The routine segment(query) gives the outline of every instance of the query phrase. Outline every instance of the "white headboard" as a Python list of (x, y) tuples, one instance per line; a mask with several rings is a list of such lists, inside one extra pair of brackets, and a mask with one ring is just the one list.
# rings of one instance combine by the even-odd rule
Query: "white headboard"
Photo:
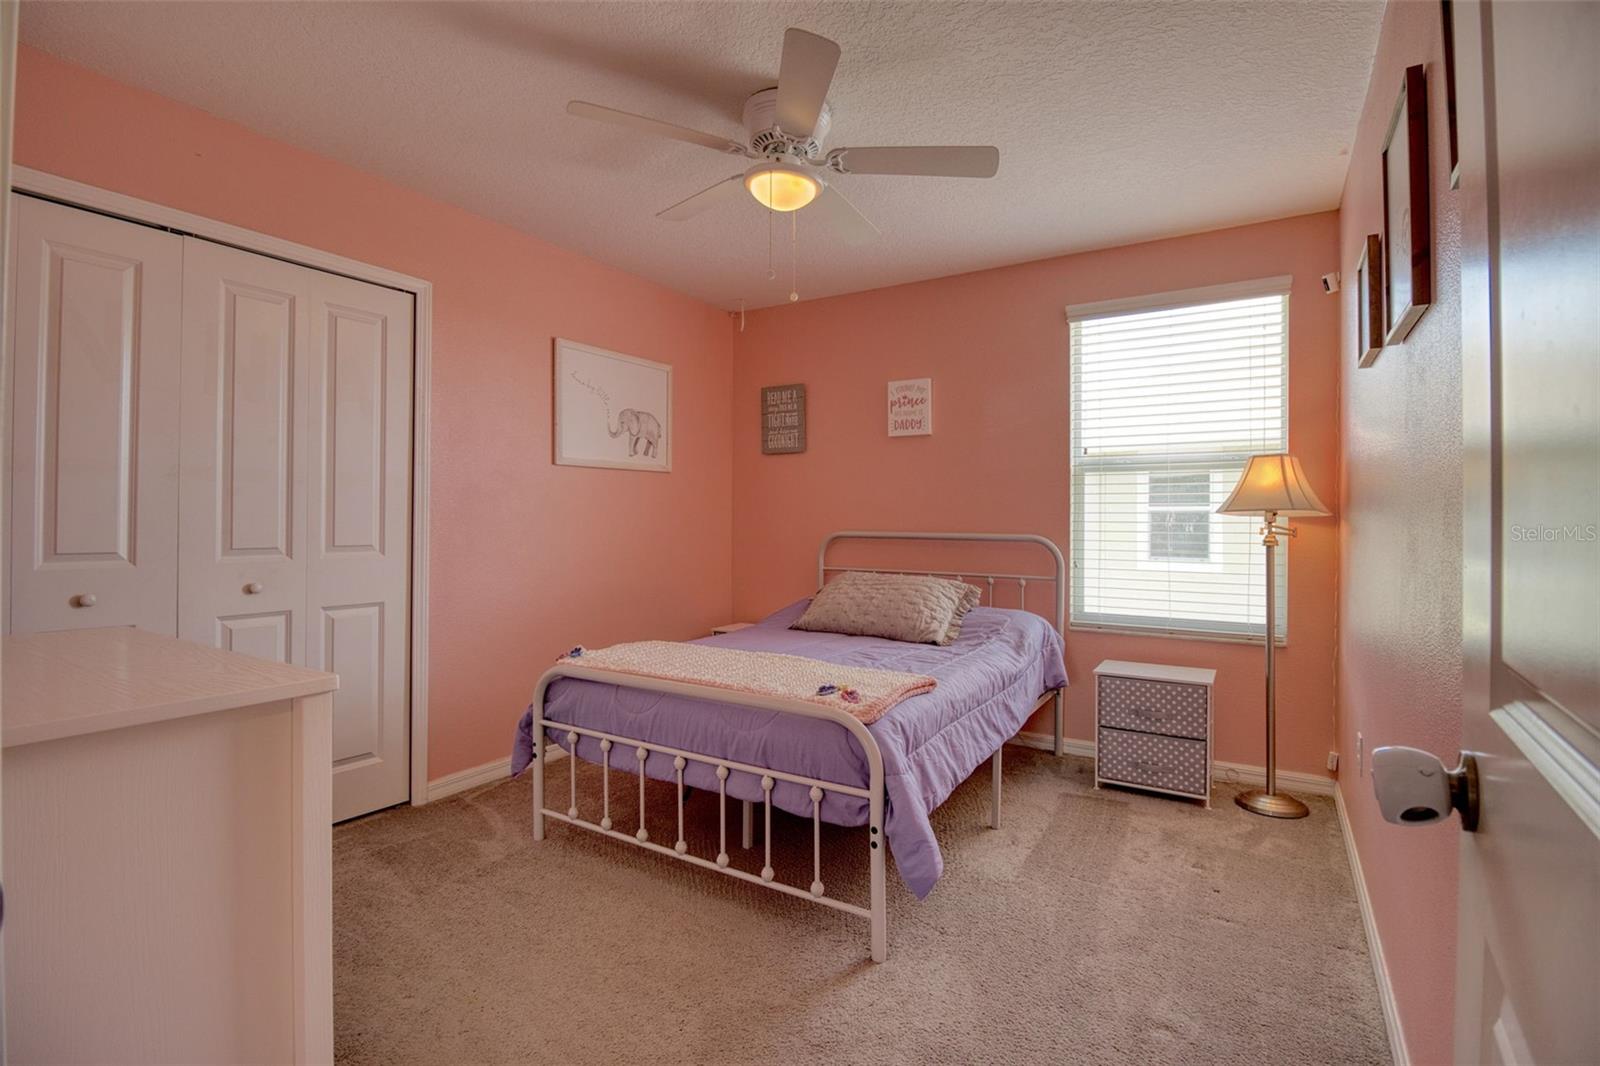
[[(821, 543), (818, 554), (818, 588), (824, 584), (828, 573), (857, 572), (920, 574), (953, 578), (977, 584), (984, 596), (979, 600), (993, 606), (995, 582), (1017, 585), (1020, 605), (1025, 610), (1029, 582), (1053, 585), (1054, 598), (1054, 625), (1063, 635), (1065, 630), (1067, 586), (1065, 560), (1059, 548), (1047, 538), (1031, 534), (879, 531), (848, 531), (831, 532)], [(985, 543), (1007, 542), (1037, 545), (1047, 552), (1053, 565), (1053, 574), (993, 573), (980, 570), (955, 571), (908, 568), (841, 566), (827, 565), (827, 554), (831, 545), (841, 540), (886, 540), (912, 542), (925, 541)]]

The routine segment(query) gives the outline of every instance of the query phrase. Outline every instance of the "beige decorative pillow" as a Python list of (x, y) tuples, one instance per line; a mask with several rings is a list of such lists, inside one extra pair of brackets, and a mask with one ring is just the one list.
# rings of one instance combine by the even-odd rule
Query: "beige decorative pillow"
[(979, 604), (981, 599), (981, 592), (978, 587), (962, 582), (956, 582), (962, 590), (961, 602), (953, 613), (944, 638), (938, 642), (941, 646), (947, 646), (955, 641), (959, 635), (963, 619), (966, 613)]
[(980, 598), (980, 589), (963, 582), (926, 576), (852, 572), (843, 573), (823, 587), (791, 629), (880, 637), (907, 642), (948, 645), (958, 637), (962, 618)]

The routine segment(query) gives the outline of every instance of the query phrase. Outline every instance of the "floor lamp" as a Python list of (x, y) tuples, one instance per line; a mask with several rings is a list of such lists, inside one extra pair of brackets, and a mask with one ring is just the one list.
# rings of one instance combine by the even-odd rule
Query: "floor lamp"
[(1309, 485), (1297, 458), (1288, 454), (1252, 455), (1229, 498), (1218, 509), (1218, 513), (1265, 516), (1260, 531), (1265, 552), (1266, 599), (1265, 682), (1266, 734), (1265, 789), (1251, 789), (1236, 796), (1237, 804), (1253, 813), (1278, 818), (1299, 818), (1307, 816), (1310, 809), (1295, 797), (1276, 792), (1275, 725), (1275, 553), (1279, 536), (1295, 536), (1295, 529), (1277, 523), (1279, 518), (1330, 515)]

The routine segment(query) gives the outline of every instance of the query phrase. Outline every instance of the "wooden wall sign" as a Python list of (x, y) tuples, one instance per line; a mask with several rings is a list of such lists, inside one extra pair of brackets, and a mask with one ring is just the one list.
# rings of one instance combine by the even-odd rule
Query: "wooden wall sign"
[(761, 429), (763, 454), (785, 454), (800, 453), (806, 451), (806, 386), (802, 384), (764, 387), (761, 391)]

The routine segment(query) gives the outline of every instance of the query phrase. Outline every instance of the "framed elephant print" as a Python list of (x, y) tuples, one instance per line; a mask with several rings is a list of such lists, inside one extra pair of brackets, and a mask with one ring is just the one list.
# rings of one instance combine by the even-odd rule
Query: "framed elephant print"
[(565, 339), (556, 338), (554, 365), (554, 460), (556, 464), (664, 472), (671, 471), (671, 413), (672, 367)]

